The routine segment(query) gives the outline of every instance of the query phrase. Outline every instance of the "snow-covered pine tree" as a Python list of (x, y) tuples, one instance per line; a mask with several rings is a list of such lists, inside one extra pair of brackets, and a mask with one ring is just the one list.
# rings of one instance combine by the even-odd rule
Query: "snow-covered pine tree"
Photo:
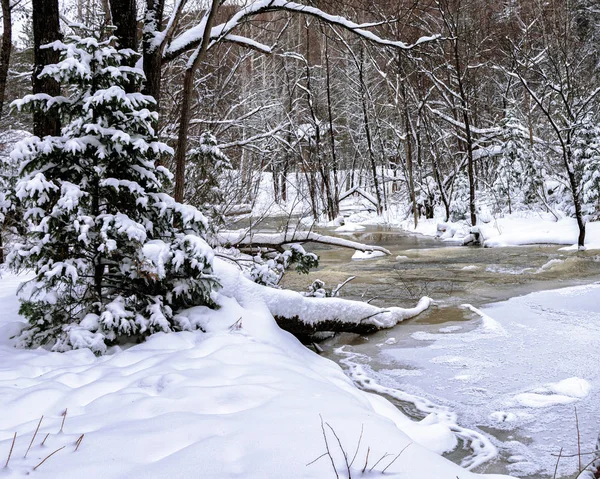
[(539, 181), (540, 173), (534, 167), (534, 160), (529, 141), (526, 137), (526, 129), (512, 111), (502, 123), (502, 140), (501, 147), (502, 151), (497, 168), (494, 170), (495, 176), (493, 186), (500, 210), (507, 206), (509, 214), (524, 204), (529, 204), (535, 201), (535, 190), (542, 185)]
[(190, 329), (194, 326), (178, 318), (176, 310), (193, 305), (214, 305), (210, 293), (219, 285), (212, 273), (213, 252), (202, 237), (207, 228), (206, 218), (195, 208), (177, 203), (163, 191), (172, 176), (152, 160), (159, 155), (172, 153), (172, 149), (157, 140), (155, 129), (157, 114), (151, 110), (154, 98), (137, 93), (125, 93), (124, 85), (140, 84), (144, 76), (140, 70), (125, 66), (136, 54), (130, 50), (118, 50), (108, 41), (72, 36), (67, 43), (58, 41), (47, 46), (61, 51), (61, 62), (45, 67), (41, 75), (55, 77), (63, 86), (65, 96), (30, 95), (14, 103), (15, 108), (59, 113), (63, 126), (60, 136), (30, 137), (17, 145), (11, 156), (21, 162), (20, 178), (16, 186), (16, 197), (24, 209), (29, 230), (24, 243), (15, 245), (8, 261), (14, 269), (33, 269), (36, 277), (21, 290), (21, 312), (30, 323), (20, 336), (25, 346), (49, 345), (56, 351), (87, 347), (100, 354), (125, 336), (139, 340), (155, 332)]
[(191, 187), (188, 196), (190, 202), (212, 217), (219, 218), (222, 204), (225, 198), (221, 181), (225, 172), (232, 169), (231, 160), (218, 148), (215, 136), (209, 132), (205, 132), (200, 136), (198, 146), (189, 152), (188, 183)]
[(583, 206), (585, 213), (592, 216), (593, 219), (597, 219), (600, 215), (600, 126), (588, 118), (579, 130), (574, 140), (573, 151), (573, 156), (576, 167), (576, 171), (581, 172), (581, 178)]

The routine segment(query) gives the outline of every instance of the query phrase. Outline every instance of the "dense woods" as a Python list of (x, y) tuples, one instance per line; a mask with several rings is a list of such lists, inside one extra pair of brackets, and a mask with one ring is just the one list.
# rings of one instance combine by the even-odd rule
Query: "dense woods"
[[(589, 453), (600, 378), (594, 356), (600, 336), (597, 295), (600, 240), (600, 6), (593, 0), (0, 0), (0, 364), (0, 447), (9, 452), (2, 472), (11, 476), (35, 473), (51, 477), (187, 477), (201, 471), (202, 477), (353, 477), (379, 475), (443, 479), (482, 477), (476, 471), (532, 477), (600, 477), (600, 443)], [(422, 319), (395, 326), (426, 311)]]
[[(108, 36), (107, 24), (112, 22), (120, 45), (140, 52), (147, 80), (141, 90), (157, 98), (160, 109), (160, 133), (174, 148), (175, 198), (202, 204), (195, 175), (185, 173), (201, 166), (190, 158), (190, 151), (198, 146), (203, 133), (210, 132), (232, 163), (236, 188), (229, 186), (227, 204), (253, 203), (256, 181), (263, 172), (272, 175), (274, 201), (285, 202), (300, 195), (307, 201), (314, 219), (334, 219), (339, 213), (339, 200), (354, 187), (368, 194), (378, 212), (401, 207), (417, 221), (420, 214), (432, 215), (435, 207), (443, 208), (446, 218), (467, 218), (475, 226), (481, 204), (490, 205), (495, 212), (537, 207), (577, 216), (581, 229), (580, 244), (584, 243), (585, 215), (598, 215), (598, 154), (596, 145), (600, 83), (598, 76), (600, 14), (592, 1), (577, 0), (541, 2), (460, 0), (380, 2), (313, 2), (304, 6), (288, 2), (268, 1), (236, 3), (150, 0), (74, 2), (58, 29), (58, 1), (34, 2), (32, 14), (34, 39), (34, 72), (57, 55), (38, 46), (84, 24)], [(34, 93), (54, 88), (34, 80)], [(439, 38), (406, 48), (424, 36)]]
[[(152, 197), (176, 213), (147, 213), (168, 222), (154, 240), (152, 222), (137, 225), (145, 230), (143, 242), (187, 235), (181, 207), (186, 203), (210, 218), (201, 235), (213, 246), (233, 246), (218, 234), (235, 212), (253, 211), (261, 193), (284, 212), (309, 215), (315, 223), (337, 220), (342, 200), (358, 194), (379, 217), (411, 217), (415, 227), (423, 216), (444, 221), (467, 221), (476, 236), (479, 219), (527, 209), (577, 218), (580, 248), (585, 244), (585, 224), (600, 214), (600, 74), (600, 11), (588, 0), (519, 1), (443, 0), (372, 2), (360, 1), (295, 3), (282, 0), (235, 2), (103, 0), (69, 2), (4, 0), (2, 4), (5, 27), (0, 55), (0, 98), (9, 101), (31, 92), (35, 95), (15, 104), (3, 126), (7, 144), (31, 123), (34, 137), (3, 163), (1, 206), (4, 234), (28, 238), (11, 258), (13, 266), (55, 271), (71, 255), (54, 244), (84, 241), (83, 252), (91, 272), (96, 296), (84, 292), (78, 302), (94, 297), (95, 304), (119, 300), (119, 287), (104, 291), (105, 279), (115, 275), (112, 241), (140, 240), (123, 234), (123, 220), (115, 220), (115, 238), (109, 239), (106, 215), (116, 218), (129, 208), (135, 217)], [(259, 263), (250, 278), (277, 287), (282, 270), (295, 263), (304, 271), (317, 263), (301, 249), (287, 250), (275, 240), (266, 249), (264, 244), (244, 244), (245, 252), (260, 253), (250, 261)], [(143, 174), (122, 198), (127, 167), (116, 167), (125, 157), (144, 165), (147, 178), (167, 174), (145, 186)], [(148, 257), (140, 245), (132, 246), (130, 279), (152, 283), (157, 278), (139, 273)], [(48, 226), (64, 213), (63, 225), (76, 224), (73, 231)], [(171, 309), (159, 297), (161, 315), (171, 319)], [(83, 46), (85, 37), (94, 37), (97, 51)], [(121, 96), (113, 98), (107, 67)], [(175, 203), (160, 196), (163, 188), (171, 189)], [(151, 307), (138, 297), (132, 311)], [(39, 252), (37, 241), (50, 245), (47, 254)], [(83, 170), (71, 179), (70, 163)], [(144, 129), (132, 131), (139, 117)], [(62, 184), (38, 183), (39, 177)], [(31, 110), (32, 119), (15, 110)], [(10, 27), (18, 16), (19, 29)], [(137, 119), (123, 123), (123, 115)], [(209, 259), (203, 274), (210, 275)], [(171, 185), (165, 166), (174, 177)], [(207, 293), (201, 303), (210, 303)]]

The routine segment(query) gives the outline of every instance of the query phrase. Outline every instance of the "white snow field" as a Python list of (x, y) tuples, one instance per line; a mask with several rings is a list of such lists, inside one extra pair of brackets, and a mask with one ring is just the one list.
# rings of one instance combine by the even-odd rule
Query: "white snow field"
[[(364, 387), (413, 404), (423, 413), (445, 415), (449, 422), (457, 421), (460, 426), (484, 433), (498, 451), (504, 464), (488, 462), (484, 469), (493, 472), (508, 472), (519, 477), (552, 478), (561, 448), (563, 456), (559, 462), (557, 477), (576, 477), (578, 469), (578, 439), (584, 465), (594, 458), (593, 453), (600, 430), (600, 368), (598, 364), (598, 346), (600, 342), (600, 283), (534, 293), (486, 306), (480, 310), (468, 305), (462, 306), (474, 312), (472, 320), (425, 325), (417, 322), (411, 324), (410, 340), (401, 347), (386, 343), (380, 347), (380, 354), (372, 359), (364, 357), (357, 348), (344, 347), (341, 353), (352, 377)], [(477, 455), (464, 458), (467, 463), (478, 460)], [(482, 455), (491, 444), (482, 444)]]
[[(456, 445), (456, 439), (449, 426), (434, 415), (421, 422), (412, 421), (381, 397), (358, 390), (336, 364), (309, 351), (292, 336), (278, 328), (253, 284), (242, 277), (236, 267), (215, 260), (215, 268), (225, 287), (215, 296), (222, 308), (214, 312), (200, 306), (184, 313), (208, 332), (157, 333), (146, 342), (126, 348), (113, 347), (106, 356), (96, 357), (87, 349), (61, 353), (16, 349), (12, 338), (22, 327), (14, 292), (22, 278), (6, 273), (0, 281), (0, 467), (7, 460), (15, 432), (16, 440), (8, 466), (0, 470), (0, 477), (79, 478), (92, 479), (131, 478), (258, 478), (262, 479), (335, 477), (332, 460), (341, 478), (349, 475), (340, 446), (345, 450), (352, 477), (381, 477), (385, 468), (385, 477), (421, 479), (472, 479), (480, 476), (463, 469), (438, 455)], [(330, 454), (310, 463), (326, 452), (325, 435)], [(31, 442), (42, 415), (41, 427)], [(578, 395), (584, 386), (578, 383)]]

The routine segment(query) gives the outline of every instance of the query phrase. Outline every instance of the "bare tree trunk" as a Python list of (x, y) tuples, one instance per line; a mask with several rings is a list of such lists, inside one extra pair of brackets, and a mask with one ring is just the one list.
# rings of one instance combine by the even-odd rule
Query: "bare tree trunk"
[[(2, 45), (0, 48), (0, 118), (2, 113), (5, 96), (6, 84), (12, 44), (12, 35), (11, 12), (10, 0), (1, 0), (1, 4), (3, 19), (3, 26)], [(3, 223), (0, 223), (0, 264), (4, 263), (4, 254), (2, 234)]]
[(381, 215), (383, 211), (381, 194), (377, 172), (377, 167), (373, 149), (371, 131), (369, 119), (365, 92), (366, 86), (364, 82), (364, 76), (362, 60), (363, 52), (361, 48), (361, 62), (356, 66), (358, 67), (361, 102), (365, 132), (369, 156), (377, 202), (377, 214)]
[[(401, 91), (403, 103), (403, 109), (405, 128), (406, 158), (410, 196), (413, 207), (414, 228), (417, 229), (419, 214), (416, 201), (416, 195), (414, 182), (413, 151), (411, 137), (411, 128), (407, 94), (406, 91), (405, 80), (401, 81)], [(402, 67), (402, 58), (400, 54), (398, 56), (398, 65), (400, 72), (404, 73)]]
[(193, 91), (194, 81), (194, 74), (205, 57), (208, 46), (211, 31), (220, 3), (218, 0), (212, 0), (210, 9), (206, 14), (206, 22), (203, 34), (202, 42), (199, 47), (195, 50), (190, 59), (184, 75), (184, 82), (182, 96), (181, 114), (179, 124), (178, 138), (174, 158), (176, 166), (175, 179), (175, 191), (174, 196), (176, 201), (183, 202), (184, 198), (185, 172), (185, 164), (187, 149), (188, 137), (191, 115), (191, 102)]
[(576, 219), (579, 231), (578, 238), (578, 248), (583, 248), (585, 244), (586, 227), (583, 215), (577, 179), (576, 178), (572, 166), (572, 157), (571, 140), (568, 136), (566, 143), (566, 148), (563, 148), (563, 157), (565, 168), (566, 169), (570, 187), (572, 192), (572, 196), (575, 212)]
[[(0, 48), (0, 118), (2, 114), (5, 97), (6, 85), (12, 45), (12, 24), (10, 0), (1, 0), (1, 6), (3, 18), (3, 25), (2, 44)], [(0, 248), (0, 262), (2, 262), (2, 253)]]
[[(119, 47), (125, 49), (130, 49), (134, 51), (138, 51), (137, 32), (136, 0), (110, 0), (112, 23), (116, 27), (115, 34), (118, 40)], [(135, 91), (135, 84), (128, 82), (125, 86), (126, 93), (131, 93)]]
[(113, 24), (116, 28), (115, 35), (118, 39), (120, 48), (129, 49), (136, 51), (138, 50), (137, 37), (137, 29), (136, 0), (110, 0), (111, 15)]
[(462, 118), (464, 123), (465, 143), (467, 147), (468, 162), (467, 166), (469, 185), (469, 205), (471, 225), (475, 226), (477, 222), (475, 202), (475, 176), (473, 150), (473, 141), (470, 123), (469, 105), (464, 86), (463, 75), (460, 63), (458, 48), (458, 41), (454, 38), (454, 55), (456, 71), (457, 75), (456, 79), (458, 84), (461, 101)]
[(337, 153), (335, 143), (335, 133), (333, 123), (332, 101), (331, 94), (331, 81), (329, 57), (328, 40), (325, 35), (325, 54), (326, 76), (326, 88), (327, 104), (329, 124), (329, 132), (331, 152), (333, 176), (333, 189), (331, 205), (332, 210), (330, 219), (334, 219), (339, 216), (339, 197), (338, 172), (338, 164)]
[(164, 5), (164, 0), (146, 0), (146, 16), (144, 20), (144, 32), (142, 40), (143, 46), (143, 66), (146, 79), (143, 89), (143, 93), (154, 97), (156, 101), (156, 109), (159, 110), (162, 72), (162, 50), (153, 43), (154, 37), (153, 33), (161, 28), (163, 19)]
[[(61, 39), (59, 20), (59, 11), (58, 0), (32, 0), (32, 16), (34, 43), (34, 64), (32, 77), (33, 89), (34, 94), (44, 93), (54, 97), (60, 95), (60, 84), (52, 78), (37, 78), (46, 65), (57, 63), (60, 58), (60, 52), (53, 49), (42, 49), (41, 46)], [(33, 117), (33, 133), (40, 138), (49, 135), (57, 136), (60, 132), (60, 125), (58, 117), (42, 112), (34, 112)]]

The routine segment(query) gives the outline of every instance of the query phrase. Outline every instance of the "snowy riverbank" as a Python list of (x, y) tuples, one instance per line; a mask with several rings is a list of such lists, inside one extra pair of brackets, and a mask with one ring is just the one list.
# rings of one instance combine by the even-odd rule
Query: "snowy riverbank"
[[(6, 458), (16, 431), (17, 438), (9, 466), (1, 472), (3, 477), (24, 477), (51, 452), (58, 451), (37, 469), (35, 475), (45, 478), (197, 478), (200, 470), (203, 478), (321, 478), (335, 476), (327, 455), (310, 465), (306, 465), (326, 452), (323, 431), (340, 477), (347, 477), (347, 467), (334, 431), (348, 457), (353, 473), (374, 467), (370, 477), (378, 477), (387, 465), (386, 476), (426, 479), (477, 478), (437, 454), (454, 447), (457, 441), (447, 425), (432, 415), (416, 424), (381, 397), (358, 390), (336, 364), (309, 351), (290, 335), (279, 329), (249, 282), (241, 278), (237, 269), (217, 261), (217, 271), (224, 280), (224, 288), (216, 297), (222, 308), (216, 312), (197, 307), (188, 312), (189, 319), (203, 325), (207, 333), (154, 334), (148, 342), (123, 349), (115, 348), (106, 356), (97, 358), (87, 349), (54, 354), (45, 350), (22, 350), (13, 348), (11, 337), (21, 329), (15, 291), (21, 279), (7, 273), (0, 281), (0, 449)], [(27, 458), (23, 458), (42, 414), (43, 420)], [(84, 434), (77, 452), (75, 443)], [(58, 433), (65, 418), (63, 432)], [(375, 465), (384, 454), (389, 455)]]
[[(598, 368), (597, 351), (600, 340), (600, 284), (594, 283), (548, 291), (540, 291), (478, 308), (463, 304), (466, 317), (459, 320), (449, 314), (447, 323), (413, 321), (403, 328), (402, 336), (394, 330), (378, 336), (378, 348), (370, 344), (346, 346), (339, 353), (351, 376), (367, 390), (381, 392), (409, 403), (423, 413), (437, 412), (439, 416), (459, 416), (461, 427), (487, 432), (487, 437), (497, 449), (500, 461), (489, 464), (489, 470), (507, 472), (518, 477), (553, 478), (592, 478), (587, 472), (577, 476), (579, 467), (592, 461), (600, 429), (600, 372)], [(392, 335), (403, 340), (386, 340)], [(583, 454), (581, 458), (576, 456), (579, 449)], [(564, 456), (557, 462), (560, 450)]]
[[(484, 246), (493, 247), (516, 246), (538, 244), (552, 244), (565, 245), (564, 251), (577, 251), (578, 226), (574, 218), (564, 217), (557, 220), (552, 214), (537, 212), (519, 212), (499, 217), (495, 217), (489, 214), (481, 215), (477, 228), (483, 238)], [(341, 232), (353, 231), (355, 226), (386, 224), (390, 226), (395, 226), (407, 231), (433, 237), (437, 236), (444, 241), (461, 244), (469, 234), (471, 229), (466, 221), (454, 222), (445, 222), (439, 218), (429, 219), (421, 218), (415, 228), (412, 218), (408, 219), (398, 218), (391, 212), (387, 212), (382, 216), (376, 216), (372, 213), (354, 213), (349, 215)], [(600, 249), (600, 221), (586, 223), (586, 250), (595, 250)]]

